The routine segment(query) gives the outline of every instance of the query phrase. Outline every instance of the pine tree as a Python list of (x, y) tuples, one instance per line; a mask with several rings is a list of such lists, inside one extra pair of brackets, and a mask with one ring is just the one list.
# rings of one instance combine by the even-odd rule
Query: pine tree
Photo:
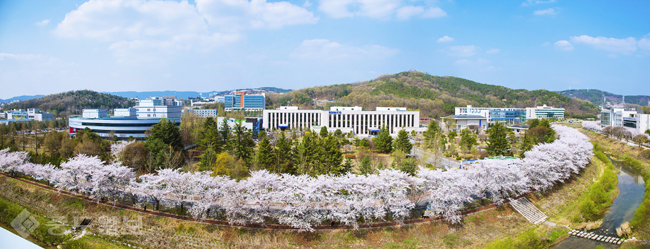
[(230, 132), (230, 128), (227, 121), (227, 118), (224, 117), (220, 127), (219, 128), (219, 135), (221, 140), (221, 144), (224, 145), (223, 151), (224, 150), (229, 150), (228, 145), (229, 147)]
[(257, 162), (260, 167), (274, 173), (278, 173), (280, 169), (278, 169), (276, 163), (275, 154), (268, 138), (268, 137), (264, 136), (260, 142), (257, 154)]
[(320, 131), (320, 135), (322, 138), (326, 138), (329, 134), (327, 130), (327, 128), (328, 127), (325, 126), (321, 127)]
[(205, 151), (203, 155), (200, 156), (199, 171), (203, 171), (210, 170), (212, 169), (215, 163), (217, 155), (218, 154), (214, 152), (216, 151), (210, 147), (208, 147)]
[(390, 153), (392, 150), (392, 138), (389, 133), (388, 129), (384, 126), (379, 132), (378, 136), (372, 139), (375, 144), (375, 149), (380, 152), (386, 153)]
[(181, 149), (183, 148), (181, 140), (180, 131), (171, 120), (163, 118), (156, 124), (151, 128), (150, 133), (147, 139), (160, 139), (163, 143), (171, 146), (175, 149)]
[(287, 139), (284, 132), (281, 132), (279, 137), (276, 142), (277, 165), (279, 166), (279, 172), (284, 173), (295, 174), (296, 170), (294, 164), (293, 155), (295, 155), (292, 150), (292, 141)]
[(472, 146), (476, 143), (476, 138), (469, 129), (466, 128), (461, 131), (461, 138), (460, 145), (465, 148), (468, 152), (470, 151)]
[(346, 158), (345, 161), (345, 163), (343, 165), (343, 172), (340, 174), (345, 174), (349, 172), (351, 172), (352, 166), (353, 168), (352, 160), (350, 158)]
[(435, 120), (431, 120), (431, 121), (428, 126), (426, 131), (424, 133), (424, 142), (426, 147), (432, 147), (432, 146), (435, 142), (436, 137), (438, 136), (440, 132), (440, 128)]
[(367, 154), (362, 160), (360, 164), (359, 169), (361, 175), (368, 175), (373, 173), (373, 169), (372, 169), (370, 157)]
[(344, 172), (341, 166), (343, 159), (342, 153), (340, 149), (340, 145), (337, 139), (333, 136), (329, 136), (324, 139), (324, 148), (325, 148), (323, 157), (324, 161), (322, 165), (324, 168), (321, 173), (326, 174), (340, 174)]
[(525, 158), (525, 152), (532, 150), (533, 146), (537, 144), (537, 140), (535, 136), (528, 135), (528, 133), (526, 132), (523, 137), (522, 142), (520, 146), (519, 157), (521, 158)]
[(237, 122), (233, 129), (233, 134), (232, 139), (230, 139), (232, 153), (237, 159), (241, 159), (246, 162), (251, 158), (253, 151), (253, 147), (255, 146), (255, 142), (253, 141), (251, 132), (246, 130), (246, 129), (241, 122)]
[(488, 130), (489, 136), (487, 143), (488, 145), (486, 149), (490, 154), (495, 156), (498, 155), (504, 155), (508, 151), (509, 147), (507, 136), (507, 128), (503, 124), (499, 123), (493, 123)]
[(403, 129), (398, 132), (398, 136), (395, 142), (396, 145), (395, 148), (402, 151), (406, 153), (410, 153), (413, 146), (409, 140), (409, 138), (408, 133), (404, 130)]

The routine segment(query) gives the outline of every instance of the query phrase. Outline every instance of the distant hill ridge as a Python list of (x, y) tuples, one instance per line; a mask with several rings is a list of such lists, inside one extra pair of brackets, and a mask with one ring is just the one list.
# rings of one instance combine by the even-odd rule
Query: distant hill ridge
[(4, 110), (15, 109), (21, 109), (36, 108), (53, 113), (54, 117), (65, 117), (71, 115), (80, 115), (82, 110), (86, 108), (98, 108), (109, 109), (130, 107), (135, 105), (135, 101), (124, 97), (87, 90), (79, 90), (47, 95), (42, 97), (12, 103), (8, 104), (3, 107)]
[(421, 110), (421, 116), (429, 116), (436, 117), (449, 115), (454, 113), (454, 107), (470, 105), (481, 107), (507, 107), (520, 108), (543, 104), (565, 108), (567, 116), (580, 117), (595, 117), (599, 110), (591, 103), (580, 99), (567, 97), (553, 91), (541, 90), (510, 89), (506, 87), (479, 83), (461, 78), (449, 76), (436, 76), (417, 71), (408, 71), (390, 75), (383, 75), (371, 80), (353, 83), (324, 86), (318, 86), (296, 90), (282, 95), (273, 94), (269, 95), (268, 105), (272, 107), (290, 104), (302, 106), (302, 108), (327, 108), (333, 105), (361, 106), (369, 111), (379, 106), (396, 106)]
[[(170, 91), (172, 90), (164, 91), (129, 91), (107, 92), (103, 92), (101, 93), (114, 95), (123, 97), (128, 98), (140, 98), (140, 99), (152, 97), (172, 96), (176, 96), (177, 98), (186, 99), (190, 97), (198, 97), (202, 95), (203, 97), (207, 97), (211, 94), (214, 94), (222, 96), (234, 91), (240, 91), (244, 90), (255, 91), (263, 91), (277, 93), (284, 93), (292, 91), (291, 89), (285, 89), (273, 87), (262, 87), (258, 88), (249, 88), (237, 89), (222, 91), (201, 92), (195, 91)], [(0, 103), (9, 103), (13, 101), (24, 101), (32, 99), (39, 98), (46, 95), (24, 95), (22, 96), (18, 96), (7, 99), (0, 99)]]
[[(616, 103), (622, 103), (624, 95), (619, 95), (596, 89), (574, 89), (570, 90), (558, 91), (558, 93), (568, 97), (573, 97), (588, 101), (595, 105), (602, 105), (605, 97), (606, 97), (607, 102)], [(648, 106), (650, 100), (650, 96), (644, 95), (625, 95), (625, 103), (636, 105), (644, 106)]]

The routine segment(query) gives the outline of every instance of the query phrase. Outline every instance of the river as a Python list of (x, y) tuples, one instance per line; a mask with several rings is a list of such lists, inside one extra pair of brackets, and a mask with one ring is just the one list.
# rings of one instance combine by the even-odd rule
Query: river
[[(613, 165), (619, 170), (618, 177), (618, 182), (619, 194), (603, 217), (603, 223), (601, 227), (590, 231), (602, 235), (606, 235), (616, 237), (616, 229), (623, 223), (629, 221), (633, 218), (635, 210), (638, 208), (643, 199), (645, 184), (640, 174), (624, 161), (620, 161), (612, 160)], [(619, 248), (620, 246), (609, 243), (599, 242), (592, 240), (571, 236), (551, 248), (594, 248), (601, 244), (605, 248)]]

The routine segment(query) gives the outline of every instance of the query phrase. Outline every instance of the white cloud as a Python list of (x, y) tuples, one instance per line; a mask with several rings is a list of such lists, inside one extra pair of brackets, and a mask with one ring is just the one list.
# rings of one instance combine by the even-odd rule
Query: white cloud
[(554, 10), (556, 9), (551, 8), (547, 8), (549, 9), (539, 10), (534, 11), (534, 14), (537, 15), (541, 16), (550, 15), (556, 15), (559, 13)]
[(570, 51), (574, 49), (573, 45), (568, 41), (566, 40), (561, 40), (556, 42), (555, 41), (555, 45), (554, 43), (556, 49), (564, 51)]
[(397, 11), (396, 17), (399, 19), (403, 20), (411, 18), (413, 16), (419, 15), (423, 13), (424, 11), (424, 7), (420, 6), (406, 6), (399, 8)]
[(402, 20), (417, 16), (424, 18), (437, 18), (446, 16), (448, 13), (437, 7), (431, 7), (427, 9), (423, 6), (417, 6), (409, 5), (414, 1), (406, 0), (321, 0), (319, 6), (319, 10), (324, 12), (334, 18), (341, 18), (359, 16), (381, 19), (388, 19), (395, 15), (395, 17)]
[(525, 7), (534, 5), (541, 4), (552, 3), (556, 1), (554, 0), (527, 0), (527, 1), (522, 3), (521, 5)]
[(40, 21), (36, 23), (36, 25), (42, 27), (47, 25), (47, 23), (48, 25), (50, 21), (49, 19), (45, 19), (45, 20)]
[(312, 3), (308, 0), (306, 0), (303, 5), (303, 7), (307, 8), (308, 7), (312, 6)]
[(315, 39), (311, 40), (304, 40), (299, 47), (294, 50), (290, 55), (291, 57), (303, 59), (317, 59), (326, 60), (349, 59), (374, 58), (384, 58), (392, 56), (398, 53), (399, 50), (377, 45), (370, 45), (358, 47), (346, 45), (324, 39)]
[(487, 49), (486, 53), (491, 54), (495, 54), (500, 52), (500, 49), (493, 48), (488, 50)]
[(649, 35), (644, 38), (640, 40), (639, 39), (638, 45), (640, 49), (645, 50), (646, 50), (650, 51), (650, 35)]
[[(302, 7), (284, 1), (278, 2), (268, 2), (265, 0), (253, 0), (249, 2), (248, 0), (197, 0), (197, 9), (208, 21), (212, 25), (225, 29), (258, 28), (280, 28), (284, 26), (304, 24), (314, 24), (319, 20), (312, 13)], [(310, 5), (307, 0), (304, 5)]]
[(482, 58), (478, 58), (475, 60), (463, 59), (455, 61), (454, 63), (455, 65), (468, 66), (476, 65), (489, 64), (490, 62), (489, 60)]
[(437, 18), (447, 16), (447, 14), (445, 11), (438, 7), (432, 7), (434, 8), (430, 8), (421, 16), (424, 18)]
[(454, 38), (448, 36), (444, 36), (440, 38), (436, 41), (440, 43), (450, 42), (454, 41)]
[(467, 57), (472, 56), (476, 54), (479, 47), (474, 45), (470, 45), (466, 46), (452, 46), (447, 49), (447, 54), (451, 56)]
[(549, 44), (550, 46), (550, 42), (545, 42), (541, 45), (544, 47), (548, 46)]
[(196, 0), (196, 6), (185, 1), (133, 0), (107, 0), (105, 1), (90, 1), (81, 5), (76, 9), (66, 14), (64, 20), (59, 23), (53, 32), (60, 37), (73, 39), (80, 38), (91, 39), (109, 43), (108, 48), (122, 59), (130, 55), (142, 57), (145, 61), (154, 60), (159, 55), (167, 55), (176, 50), (208, 51), (222, 45), (232, 43), (242, 38), (239, 29), (266, 28), (274, 29), (289, 25), (315, 23), (318, 19), (310, 12), (301, 7), (285, 2), (268, 3), (264, 0)]
[(623, 39), (612, 38), (602, 37), (593, 37), (585, 35), (575, 36), (570, 39), (572, 43), (579, 44), (586, 44), (591, 46), (595, 49), (618, 53), (629, 54), (635, 52), (637, 49), (637, 42), (635, 38), (630, 37)]

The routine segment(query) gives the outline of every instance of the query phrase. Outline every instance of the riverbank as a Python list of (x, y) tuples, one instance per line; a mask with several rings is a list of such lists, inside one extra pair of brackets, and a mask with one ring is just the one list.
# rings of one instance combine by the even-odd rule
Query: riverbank
[(642, 157), (641, 152), (645, 149), (631, 146), (630, 147), (627, 143), (612, 139), (600, 134), (585, 131), (584, 133), (589, 136), (592, 141), (595, 141), (600, 144), (604, 151), (609, 155), (619, 160), (625, 161), (641, 174), (645, 183), (645, 193), (643, 201), (635, 213), (634, 217), (631, 222), (631, 226), (633, 227), (634, 236), (639, 239), (650, 240), (650, 183), (650, 161)]

